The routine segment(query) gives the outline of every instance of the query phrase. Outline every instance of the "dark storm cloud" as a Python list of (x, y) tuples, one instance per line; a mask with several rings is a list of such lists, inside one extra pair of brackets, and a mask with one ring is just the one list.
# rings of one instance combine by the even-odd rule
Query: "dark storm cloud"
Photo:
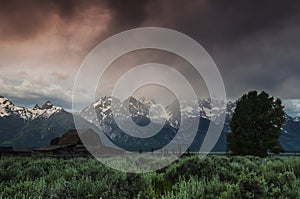
[(19, 0), (12, 0), (8, 1), (4, 0), (0, 0), (0, 24), (1, 28), (0, 31), (1, 41), (8, 40), (30, 39), (46, 31), (50, 20), (53, 15), (58, 15), (61, 19), (71, 23), (77, 22), (73, 19), (85, 10), (90, 8), (97, 9), (99, 13), (103, 12), (103, 9), (109, 9), (112, 15), (112, 19), (110, 26), (111, 29), (126, 29), (130, 26), (137, 26), (144, 21), (145, 17), (146, 17), (145, 8), (147, 1), (131, 0), (125, 2), (120, 0), (108, 1), (110, 0), (42, 0), (44, 1), (36, 0), (29, 0), (25, 1)]
[(66, 0), (45, 0), (41, 1), (37, 0), (29, 0), (25, 1), (15, 0), (8, 1), (4, 0), (0, 0), (0, 22), (1, 28), (0, 33), (1, 39), (6, 40), (14, 40), (31, 39), (47, 30), (51, 16), (56, 15), (60, 17), (64, 20), (69, 20), (80, 11), (85, 9), (91, 6), (92, 1)]
[(150, 0), (126, 0), (128, 1), (120, 0), (116, 0), (112, 1), (108, 1), (108, 5), (111, 9), (113, 11), (114, 17), (114, 21), (118, 22), (118, 25), (122, 25), (117, 27), (115, 28), (123, 28), (126, 26), (127, 30), (129, 26), (131, 26), (135, 27), (139, 25), (144, 21), (147, 16), (146, 8)]
[(230, 34), (232, 39), (236, 39), (236, 37), (248, 35), (252, 33), (257, 31), (261, 31), (267, 29), (276, 29), (281, 28), (285, 21), (287, 19), (295, 15), (298, 15), (300, 10), (300, 2), (296, 0), (285, 1), (285, 2), (277, 0), (263, 0), (259, 1), (247, 0), (215, 1), (211, 1), (211, 3), (216, 9), (216, 11), (223, 14), (224, 19), (219, 22), (227, 21), (228, 26), (226, 29), (228, 33), (234, 33)]
[[(228, 96), (232, 98), (238, 97), (247, 91), (253, 89), (264, 90), (283, 98), (300, 98), (300, 94), (297, 90), (300, 84), (300, 38), (300, 1), (296, 0), (281, 1), (277, 0), (233, 0), (229, 1), (217, 0), (102, 0), (25, 0), (0, 0), (0, 67), (6, 67), (6, 71), (1, 71), (3, 76), (11, 79), (20, 78), (23, 83), (17, 86), (0, 78), (0, 89), (6, 89), (13, 97), (17, 93), (27, 92), (32, 89), (34, 84), (41, 84), (41, 90), (48, 90), (38, 81), (27, 81), (39, 75), (43, 77), (54, 72), (69, 74), (68, 92), (64, 91), (66, 83), (57, 78), (49, 82), (55, 85), (46, 97), (54, 98), (58, 92), (69, 94), (72, 83), (72, 70), (76, 72), (81, 62), (90, 50), (107, 37), (125, 30), (145, 26), (157, 26), (175, 29), (188, 35), (204, 46), (216, 63), (223, 77)], [(15, 71), (24, 71), (29, 74), (26, 82), (25, 76), (14, 75)], [(43, 68), (42, 72), (31, 69)]]
[[(297, 23), (298, 19), (291, 19), (294, 15), (299, 16), (300, 6), (300, 1), (294, 0), (287, 1), (269, 0), (254, 1), (252, 0), (233, 0), (229, 1), (215, 0), (193, 0), (189, 1), (171, 0), (160, 1), (159, 0), (152, 2), (149, 11), (151, 21), (155, 21), (154, 25), (159, 22), (165, 26), (173, 28), (188, 34), (205, 42), (231, 42), (250, 35), (258, 31), (274, 29), (280, 29), (287, 19)], [(151, 19), (152, 18), (156, 18), (156, 20)]]
[[(13, 1), (15, 0), (10, 1), (0, 0), (0, 21), (1, 29), (0, 31), (1, 41), (4, 41), (8, 39), (24, 38), (28, 38), (36, 35), (39, 31), (41, 29), (45, 27), (46, 23), (43, 23), (44, 20), (47, 19), (47, 12), (40, 12), (40, 9), (46, 10), (47, 7), (41, 1), (33, 1), (29, 2), (23, 1)], [(34, 4), (30, 3), (34, 2)]]
[(223, 76), (229, 97), (237, 97), (248, 90), (255, 89), (266, 90), (275, 95), (285, 98), (299, 98), (300, 93), (294, 87), (300, 84), (300, 77), (299, 68), (300, 60), (298, 55), (300, 50), (300, 42), (299, 38), (300, 32), (300, 1), (295, 0), (285, 1), (264, 0), (260, 1), (246, 0), (218, 1), (214, 0), (188, 1), (166, 0), (164, 1), (156, 1), (149, 6), (149, 16), (146, 25), (152, 25), (159, 24), (164, 27), (175, 29), (184, 33), (195, 39), (204, 46), (217, 64)]
[(173, 0), (154, 1), (144, 0), (129, 0), (125, 1), (119, 0), (83, 0), (29, 0), (25, 1), (15, 0), (8, 1), (4, 0), (0, 0), (0, 13), (1, 39), (18, 38), (24, 38), (33, 37), (47, 29), (47, 21), (51, 15), (56, 14), (60, 16), (63, 20), (70, 20), (71, 24), (74, 16), (91, 7), (98, 8), (100, 13), (104, 7), (110, 9), (112, 16), (112, 20), (110, 26), (112, 32), (118, 32), (123, 30), (138, 27), (148, 19), (155, 22), (151, 25), (170, 27), (188, 34), (206, 43), (217, 42), (229, 42), (251, 34), (257, 31), (261, 31), (267, 29), (276, 29), (281, 28), (288, 18), (296, 23), (298, 18), (292, 20), (292, 17), (299, 14), (300, 8), (300, 1), (294, 0), (287, 1), (269, 0), (254, 1), (252, 0), (234, 0), (230, 1), (202, 0), (198, 1), (194, 0), (187, 1)]
[(1, 94), (20, 103), (23, 98), (23, 104), (32, 105), (32, 103), (40, 103), (47, 99), (51, 99), (55, 104), (70, 108), (72, 86), (77, 69), (84, 58), (92, 48), (105, 38), (122, 30), (129, 28), (137, 27), (144, 21), (147, 16), (145, 12), (147, 1), (130, 0), (125, 2), (117, 0), (112, 1), (106, 0), (99, 1), (95, 0), (29, 0), (25, 1), (19, 0), (14, 0), (10, 1), (0, 0), (0, 89)]

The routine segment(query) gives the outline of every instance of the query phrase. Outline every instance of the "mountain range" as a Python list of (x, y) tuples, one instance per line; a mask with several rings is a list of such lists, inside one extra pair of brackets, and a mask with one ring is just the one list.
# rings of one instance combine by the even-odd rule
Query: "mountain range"
[[(36, 147), (49, 145), (51, 139), (60, 136), (69, 129), (75, 129), (74, 118), (78, 127), (91, 128), (119, 147), (134, 151), (138, 150), (149, 151), (159, 149), (166, 145), (175, 137), (180, 125), (184, 123), (184, 131), (189, 132), (192, 128), (192, 124), (199, 121), (199, 126), (196, 135), (189, 149), (193, 151), (199, 150), (207, 131), (209, 124), (217, 126), (213, 118), (218, 117), (219, 112), (218, 107), (212, 107), (210, 99), (206, 99), (200, 100), (193, 106), (183, 103), (183, 107), (179, 107), (178, 100), (166, 107), (164, 111), (157, 105), (153, 99), (144, 97), (145, 98), (137, 99), (131, 97), (122, 102), (120, 100), (110, 97), (103, 97), (82, 110), (79, 114), (72, 114), (60, 107), (54, 106), (49, 100), (41, 106), (36, 105), (32, 108), (28, 108), (16, 106), (8, 99), (0, 96), (0, 146), (31, 146)], [(283, 127), (280, 141), (283, 147), (288, 151), (300, 151), (300, 119), (286, 115), (286, 121)], [(226, 134), (230, 129), (229, 124), (235, 108), (235, 103), (228, 102), (226, 108), (226, 116), (224, 126), (220, 138), (212, 151), (226, 151)], [(137, 134), (136, 129), (132, 128), (128, 123), (128, 119), (132, 119), (134, 123), (142, 127), (150, 126), (150, 130), (161, 129), (158, 133), (150, 137), (140, 138), (124, 132), (119, 126), (120, 123), (129, 132)], [(189, 136), (182, 135), (179, 139), (178, 145), (185, 143)], [(117, 117), (120, 118), (117, 124), (115, 118)], [(115, 105), (112, 112), (112, 101)], [(148, 124), (152, 121), (151, 126)], [(164, 121), (163, 125), (159, 124)]]
[[(32, 108), (21, 107), (14, 105), (11, 101), (4, 97), (0, 96), (0, 146), (30, 146), (34, 147), (43, 146), (47, 146), (53, 138), (61, 136), (64, 133), (69, 129), (75, 129), (73, 114), (66, 111), (63, 108), (55, 106), (49, 101), (41, 106), (36, 105)], [(85, 123), (91, 125), (86, 121), (79, 116), (74, 115), (80, 122)]]

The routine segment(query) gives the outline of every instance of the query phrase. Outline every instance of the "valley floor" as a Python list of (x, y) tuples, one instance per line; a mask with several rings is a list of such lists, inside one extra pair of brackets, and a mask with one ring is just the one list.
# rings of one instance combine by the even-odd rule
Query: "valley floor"
[(67, 160), (50, 158), (1, 157), (0, 161), (0, 198), (178, 198), (182, 199), (187, 198), (300, 198), (300, 157), (277, 157), (264, 159), (253, 157), (231, 157), (214, 155), (203, 157), (195, 156), (182, 158), (166, 168), (158, 171), (142, 174), (125, 173), (110, 168), (91, 158), (76, 158)]

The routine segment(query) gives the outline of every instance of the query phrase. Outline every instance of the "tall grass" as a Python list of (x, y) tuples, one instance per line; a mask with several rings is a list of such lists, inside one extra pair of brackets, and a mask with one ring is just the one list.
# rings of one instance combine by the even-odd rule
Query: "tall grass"
[(234, 198), (300, 198), (300, 157), (285, 157), (264, 159), (253, 157), (240, 157), (210, 156), (202, 157), (194, 156), (182, 158), (171, 165), (165, 168), (155, 172), (140, 174), (126, 173), (111, 169), (94, 159), (86, 158), (79, 158), (66, 160), (45, 158), (39, 159), (15, 157), (2, 157), (0, 160), (0, 198), (118, 198)]

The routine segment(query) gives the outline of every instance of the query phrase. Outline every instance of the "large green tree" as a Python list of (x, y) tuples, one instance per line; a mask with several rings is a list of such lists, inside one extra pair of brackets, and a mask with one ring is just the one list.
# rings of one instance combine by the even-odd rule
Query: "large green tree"
[(235, 155), (254, 155), (262, 157), (267, 157), (268, 152), (275, 153), (285, 152), (284, 151), (279, 142), (282, 127), (285, 120), (285, 115), (282, 104), (280, 99), (275, 99), (264, 91), (258, 94), (255, 90), (250, 92), (242, 96), (238, 101), (230, 124), (231, 132), (227, 134), (227, 145), (229, 150)]

